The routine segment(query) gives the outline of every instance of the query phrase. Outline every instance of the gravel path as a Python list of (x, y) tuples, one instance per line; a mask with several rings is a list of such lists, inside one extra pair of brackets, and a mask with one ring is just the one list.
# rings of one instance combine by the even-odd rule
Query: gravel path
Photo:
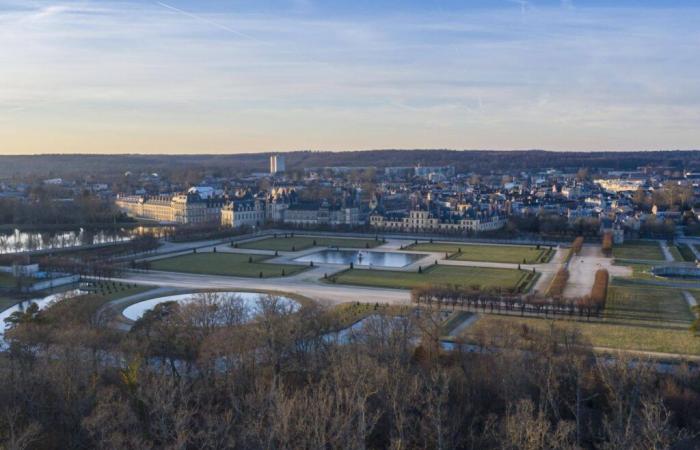
[(674, 262), (675, 260), (672, 254), (671, 253), (666, 241), (664, 240), (660, 240), (658, 241), (666, 261), (667, 262)]
[(569, 280), (566, 288), (564, 292), (564, 297), (571, 298), (581, 297), (590, 294), (594, 282), (596, 270), (607, 269), (611, 277), (615, 276), (620, 277), (630, 277), (632, 274), (632, 269), (624, 266), (616, 266), (612, 265), (612, 259), (604, 256), (599, 245), (592, 245), (588, 246), (584, 246), (580, 255), (573, 256), (569, 265)]

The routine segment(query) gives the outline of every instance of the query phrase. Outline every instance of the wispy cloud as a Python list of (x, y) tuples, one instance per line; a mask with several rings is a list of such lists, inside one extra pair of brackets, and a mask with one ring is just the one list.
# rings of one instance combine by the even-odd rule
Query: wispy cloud
[[(90, 150), (97, 144), (122, 151), (156, 149), (227, 151), (275, 148), (468, 147), (690, 147), (699, 140), (700, 92), (694, 74), (700, 65), (700, 9), (608, 7), (598, 9), (564, 1), (533, 5), (526, 1), (456, 11), (439, 4), (427, 10), (372, 9), (345, 14), (324, 12), (322, 2), (300, 5), (288, 0), (289, 10), (243, 2), (217, 11), (182, 1), (148, 2), (124, 0), (23, 2), (0, 0), (0, 142), (17, 150), (43, 148), (57, 142)], [(42, 133), (17, 131), (45, 129)], [(203, 147), (192, 148), (200, 138)]]
[(155, 2), (164, 8), (193, 19), (212, 26), (219, 29), (243, 38), (259, 43), (264, 43), (264, 42), (250, 35), (237, 30), (229, 26), (207, 18), (200, 15), (194, 14), (184, 10), (163, 2)]

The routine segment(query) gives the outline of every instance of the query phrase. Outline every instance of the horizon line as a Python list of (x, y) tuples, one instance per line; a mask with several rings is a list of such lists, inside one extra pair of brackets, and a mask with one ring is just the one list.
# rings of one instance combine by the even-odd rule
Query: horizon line
[(454, 152), (501, 152), (520, 153), (537, 152), (560, 153), (643, 153), (664, 152), (668, 153), (675, 152), (700, 152), (700, 148), (674, 149), (629, 149), (625, 150), (615, 149), (568, 149), (564, 150), (546, 149), (464, 149), (442, 148), (379, 148), (377, 149), (318, 150), (308, 149), (286, 150), (266, 150), (238, 151), (229, 153), (221, 152), (204, 153), (172, 152), (108, 152), (104, 153), (96, 152), (16, 153), (0, 153), (0, 157), (12, 157), (23, 156), (30, 157), (53, 156), (221, 156), (286, 154), (301, 153), (336, 153), (369, 152), (420, 152), (431, 151)]

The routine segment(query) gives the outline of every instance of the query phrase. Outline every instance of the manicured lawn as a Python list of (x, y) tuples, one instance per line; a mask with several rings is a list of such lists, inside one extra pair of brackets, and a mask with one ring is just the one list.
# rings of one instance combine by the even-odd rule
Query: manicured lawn
[(16, 285), (16, 281), (14, 277), (10, 274), (2, 272), (0, 272), (0, 288), (14, 288)]
[(436, 243), (420, 243), (409, 246), (407, 249), (420, 251), (446, 253), (450, 255), (450, 259), (465, 261), (496, 262), (501, 263), (526, 263), (530, 264), (544, 262), (546, 254), (549, 249), (548, 247), (542, 247), (538, 251), (537, 247), (508, 245), (488, 245), (466, 244)]
[(98, 282), (94, 284), (92, 294), (100, 299), (100, 301), (106, 302), (142, 293), (153, 289), (155, 288), (151, 286), (135, 285), (131, 285), (119, 282)]
[(632, 279), (645, 279), (650, 280), (656, 278), (651, 272), (652, 266), (648, 264), (638, 263), (613, 262), (613, 265), (617, 265), (621, 266), (630, 267), (632, 270)]
[[(154, 270), (200, 274), (247, 277), (259, 277), (261, 272), (264, 278), (283, 276), (282, 270), (287, 277), (305, 270), (308, 266), (293, 265), (269, 264), (264, 262), (269, 257), (257, 255), (249, 255), (233, 253), (220, 253), (204, 253), (190, 254), (152, 261), (150, 267)], [(253, 262), (248, 262), (251, 257)]]
[(323, 247), (358, 248), (372, 248), (382, 244), (382, 242), (374, 239), (337, 238), (329, 237), (320, 237), (296, 236), (287, 238), (281, 237), (272, 237), (260, 240), (238, 244), (237, 248), (262, 250), (291, 251), (299, 251), (314, 247)]
[(421, 286), (432, 285), (459, 285), (467, 287), (478, 286), (482, 289), (495, 287), (506, 288), (515, 288), (530, 272), (511, 269), (485, 268), (479, 267), (466, 267), (439, 265), (425, 269), (423, 273), (398, 271), (353, 269), (341, 273), (334, 277), (337, 283), (377, 287), (408, 289)]
[(683, 256), (679, 250), (679, 248), (673, 245), (668, 245), (669, 250), (675, 261), (681, 262), (685, 261), (685, 260)]
[(677, 247), (677, 248), (681, 256), (683, 261), (694, 262), (696, 258), (694, 254), (690, 248), (688, 244), (682, 244)]
[(19, 302), (19, 300), (12, 298), (8, 297), (0, 296), (0, 311), (3, 311), (13, 306)]
[(694, 317), (680, 289), (666, 288), (615, 280), (609, 289), (604, 316), (606, 321), (624, 322), (634, 325), (645, 325), (675, 327), (687, 330)]
[(622, 245), (617, 245), (613, 246), (613, 258), (631, 260), (659, 260), (663, 261), (665, 259), (658, 242), (654, 241), (629, 241)]
[[(693, 337), (687, 329), (670, 329), (602, 323), (567, 321), (569, 320), (555, 320), (555, 324), (566, 329), (577, 329), (583, 338), (590, 342), (592, 346), (667, 353), (690, 354), (696, 355), (700, 354), (700, 338)], [(516, 330), (522, 330), (524, 326), (537, 332), (546, 333), (551, 325), (553, 320), (510, 316), (483, 315), (475, 324), (468, 328), (462, 336), (468, 340), (472, 340), (477, 336), (481, 334), (489, 335), (505, 329)]]

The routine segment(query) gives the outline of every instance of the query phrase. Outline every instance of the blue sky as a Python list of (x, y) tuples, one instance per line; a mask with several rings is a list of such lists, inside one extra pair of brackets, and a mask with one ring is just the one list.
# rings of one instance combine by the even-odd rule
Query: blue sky
[(700, 63), (700, 4), (688, 1), (440, 1), (323, 1), (319, 0), (229, 1), (66, 1), (0, 0), (0, 153), (93, 152), (225, 153), (305, 149), (326, 150), (397, 148), (604, 150), (700, 148), (700, 84), (696, 78)]

